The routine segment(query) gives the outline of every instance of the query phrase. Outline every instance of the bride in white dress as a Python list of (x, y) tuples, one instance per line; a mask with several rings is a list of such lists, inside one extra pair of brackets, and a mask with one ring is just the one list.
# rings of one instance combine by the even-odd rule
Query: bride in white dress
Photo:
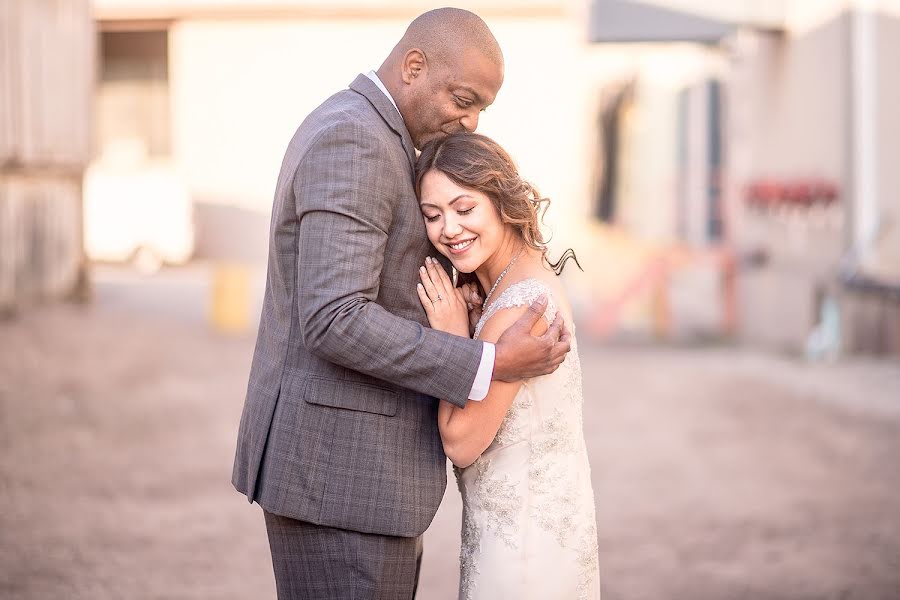
[[(487, 137), (473, 134), (455, 134), (425, 146), (418, 162), (416, 186), (430, 241), (462, 275), (475, 274), (470, 282), (455, 288), (438, 261), (429, 259), (420, 271), (419, 295), (433, 328), (494, 342), (540, 297), (547, 297), (546, 311), (534, 315), (533, 334), (542, 335), (560, 311), (572, 331), (570, 354), (553, 374), (517, 382), (493, 381), (484, 401), (470, 401), (463, 410), (442, 400), (439, 410), (439, 426), (445, 452), (454, 464), (463, 503), (459, 598), (467, 600), (529, 599), (540, 600), (597, 599), (600, 594), (594, 500), (583, 433), (581, 372), (569, 305), (557, 277), (571, 251), (556, 263), (550, 263), (538, 221), (546, 203), (529, 184), (521, 179), (506, 151)], [(487, 291), (482, 305), (478, 288)]]

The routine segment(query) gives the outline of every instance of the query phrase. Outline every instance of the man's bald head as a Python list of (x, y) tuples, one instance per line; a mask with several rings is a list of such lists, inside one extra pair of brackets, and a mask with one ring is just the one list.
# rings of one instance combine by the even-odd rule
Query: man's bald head
[(462, 130), (475, 131), (481, 111), (493, 102), (503, 82), (503, 56), (497, 41), (483, 20), (472, 12), (454, 8), (441, 8), (424, 13), (411, 22), (404, 35), (378, 70), (377, 74), (394, 100), (417, 147), (421, 148), (427, 141)]
[(410, 49), (418, 48), (424, 51), (429, 60), (443, 62), (456, 59), (466, 50), (476, 50), (502, 69), (503, 55), (498, 43), (485, 22), (478, 15), (466, 10), (448, 7), (431, 10), (413, 20), (394, 50), (404, 54)]

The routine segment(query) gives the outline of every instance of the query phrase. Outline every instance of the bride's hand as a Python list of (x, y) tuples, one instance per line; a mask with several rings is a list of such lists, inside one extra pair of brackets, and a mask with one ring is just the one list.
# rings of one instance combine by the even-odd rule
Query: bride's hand
[(443, 267), (435, 260), (429, 257), (419, 272), (421, 283), (417, 285), (417, 292), (425, 310), (431, 327), (437, 330), (465, 337), (470, 337), (468, 309), (466, 301), (461, 290), (454, 287)]
[(466, 283), (459, 287), (466, 302), (469, 315), (470, 334), (474, 334), (475, 328), (482, 315), (483, 303), (484, 299), (478, 291), (478, 286), (474, 283)]

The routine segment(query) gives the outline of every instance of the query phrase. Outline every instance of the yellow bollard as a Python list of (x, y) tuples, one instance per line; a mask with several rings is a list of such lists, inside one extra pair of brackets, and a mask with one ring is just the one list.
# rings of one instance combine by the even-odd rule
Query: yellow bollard
[(671, 308), (669, 298), (669, 275), (668, 266), (662, 262), (659, 275), (653, 289), (652, 302), (652, 313), (653, 331), (657, 340), (666, 340), (670, 337), (672, 326), (672, 321)]
[(234, 263), (219, 263), (213, 267), (213, 276), (212, 295), (210, 308), (212, 325), (217, 331), (230, 334), (238, 334), (246, 332), (249, 326), (250, 298), (250, 275), (249, 268), (245, 265)]

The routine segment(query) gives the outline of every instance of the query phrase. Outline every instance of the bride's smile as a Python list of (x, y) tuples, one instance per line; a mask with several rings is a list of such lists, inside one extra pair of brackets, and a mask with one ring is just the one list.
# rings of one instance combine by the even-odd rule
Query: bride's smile
[(476, 238), (472, 238), (459, 242), (449, 242), (446, 244), (450, 249), (451, 255), (457, 256), (467, 251)]

